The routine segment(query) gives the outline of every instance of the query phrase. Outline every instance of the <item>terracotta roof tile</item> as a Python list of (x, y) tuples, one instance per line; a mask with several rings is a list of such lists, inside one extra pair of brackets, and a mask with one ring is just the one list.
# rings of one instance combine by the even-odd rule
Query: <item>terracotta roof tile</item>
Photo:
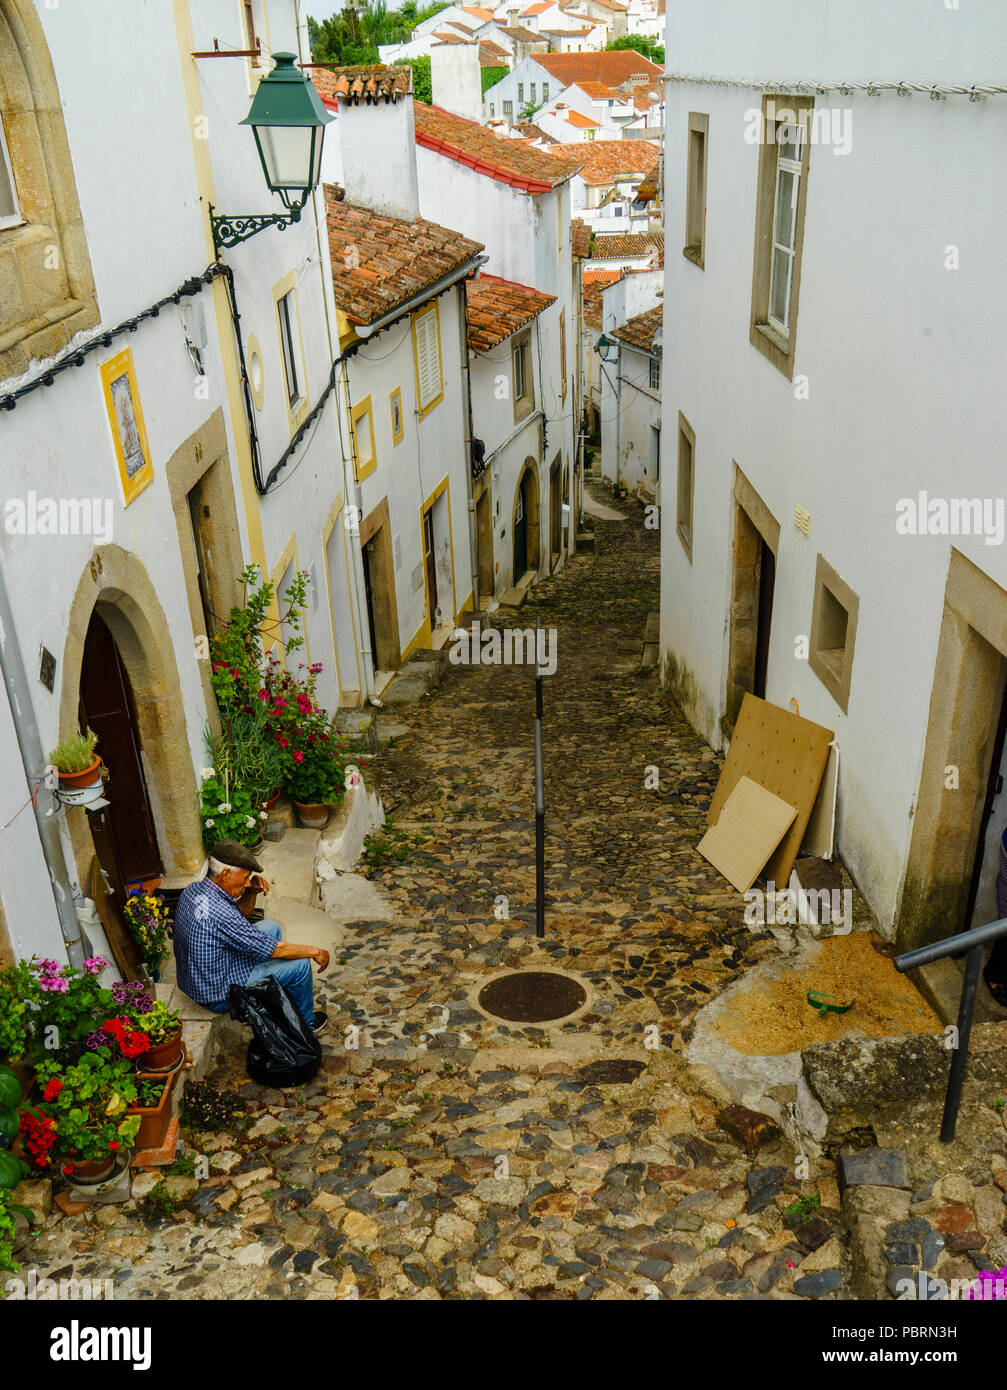
[[(581, 164), (580, 177), (587, 185), (604, 185), (613, 183), (618, 179), (630, 182), (633, 175), (639, 175), (641, 179), (655, 167), (659, 159), (659, 151), (651, 142), (636, 139), (632, 140), (597, 140), (576, 144), (577, 157)], [(555, 146), (546, 153), (553, 157)]]
[(324, 184), (329, 249), (336, 305), (355, 323), (366, 324), (374, 321), (446, 275), (468, 263), (484, 248), (481, 244), (421, 217), (412, 222), (379, 214), (367, 208), (345, 203), (337, 186)]
[(392, 66), (377, 64), (345, 67), (312, 65), (311, 77), (317, 91), (324, 101), (331, 106), (341, 101), (346, 104), (374, 104), (381, 100), (394, 102), (410, 94), (412, 73), (408, 66)]
[(455, 44), (462, 45), (466, 45), (474, 42), (470, 39), (461, 37), (460, 35), (444, 31), (433, 33), (432, 38), (436, 40), (441, 44), (451, 45)]
[(499, 29), (513, 40), (519, 42), (526, 42), (546, 43), (549, 41), (536, 32), (522, 25), (498, 25)]
[(628, 99), (620, 92), (599, 81), (585, 80), (580, 80), (572, 84), (576, 86), (593, 100), (614, 100), (625, 101)]
[(534, 142), (539, 141), (545, 144), (553, 144), (560, 143), (553, 137), (548, 135), (543, 131), (534, 123), (518, 123), (515, 128), (521, 132), (521, 136), (527, 140)]
[(591, 32), (591, 26), (581, 28), (545, 29), (539, 32), (555, 37), (565, 38), (582, 37)]
[(545, 294), (529, 287), (492, 276), (480, 275), (478, 279), (468, 279), (466, 283), (468, 326), (468, 346), (473, 351), (486, 352), (529, 323), (556, 300), (556, 296)]
[(660, 233), (632, 233), (630, 234), (599, 234), (595, 236), (591, 253), (591, 260), (617, 260), (648, 257), (656, 247), (658, 253), (657, 269), (664, 266), (664, 235)]
[(589, 256), (591, 243), (591, 228), (581, 219), (572, 219), (571, 228), (571, 235), (572, 253), (574, 257), (585, 258)]
[(592, 0), (592, 2), (610, 11), (624, 13), (628, 11), (628, 6), (618, 3), (617, 0)]
[(546, 12), (551, 6), (554, 0), (539, 0), (535, 3), (525, 8), (519, 12), (521, 16), (537, 15)]
[(567, 114), (566, 119), (569, 124), (578, 128), (599, 128), (598, 123), (592, 119), (583, 115), (575, 109), (571, 108)]
[(507, 50), (493, 41), (485, 39), (480, 41), (480, 55), (487, 54), (488, 56), (508, 58), (510, 55)]
[(610, 331), (610, 336), (618, 339), (630, 346), (646, 352), (654, 352), (653, 342), (656, 331), (661, 327), (663, 320), (663, 305), (659, 304), (654, 308), (633, 317), (617, 328)]
[(437, 107), (418, 103), (415, 107), (415, 132), (417, 144), (463, 164), (484, 175), (509, 184), (522, 192), (536, 194), (550, 191), (570, 178), (580, 166), (580, 145), (576, 158), (566, 154), (561, 158), (531, 146), (523, 140), (498, 136), (485, 127)]
[(492, 11), (478, 7), (466, 6), (459, 6), (461, 11), (477, 19), (482, 23), (489, 23), (493, 22), (495, 17)]
[(591, 327), (601, 330), (602, 326), (603, 290), (609, 285), (622, 278), (623, 271), (619, 270), (585, 271), (583, 277), (583, 314), (585, 322)]
[(634, 76), (644, 76), (656, 81), (663, 69), (631, 50), (603, 50), (605, 51), (558, 54), (552, 53), (536, 55), (534, 60), (566, 85), (581, 84), (583, 80), (596, 82), (611, 87), (617, 86)]

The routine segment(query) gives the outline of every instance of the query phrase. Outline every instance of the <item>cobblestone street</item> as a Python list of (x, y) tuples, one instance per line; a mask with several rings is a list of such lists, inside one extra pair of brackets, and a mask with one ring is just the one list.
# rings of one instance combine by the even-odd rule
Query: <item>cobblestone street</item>
[[(793, 1177), (794, 1151), (784, 1138), (770, 1139), (755, 1157), (717, 1125), (725, 1097), (712, 1074), (682, 1056), (696, 1012), (745, 969), (778, 949), (771, 935), (744, 926), (741, 901), (694, 851), (720, 764), (640, 666), (646, 615), (657, 606), (659, 538), (634, 505), (623, 520), (596, 522), (597, 547), (539, 586), (520, 613), (502, 608), (483, 624), (557, 628), (559, 669), (545, 684), (546, 940), (534, 938), (533, 676), (529, 667), (452, 666), (430, 695), (392, 715), (409, 727), (376, 762), (376, 778), (394, 829), (409, 835), (407, 859), (375, 875), (391, 919), (346, 922), (342, 953), (318, 984), (330, 1017), (322, 1070), (313, 1084), (285, 1093), (265, 1091), (245, 1080), (242, 1049), (230, 1049), (214, 1078), (242, 1095), (247, 1115), (237, 1134), (191, 1135), (191, 1149), (208, 1155), (212, 1177), (171, 1176), (176, 1210), (159, 1222), (135, 1202), (92, 1209), (43, 1229), (27, 1262), (65, 1277), (114, 1278), (121, 1297), (575, 1298), (579, 1299), (845, 1296), (834, 1166), (818, 1161), (803, 1182)], [(496, 1023), (473, 1002), (488, 977), (517, 966), (570, 972), (587, 989), (587, 1005), (565, 1024)]]

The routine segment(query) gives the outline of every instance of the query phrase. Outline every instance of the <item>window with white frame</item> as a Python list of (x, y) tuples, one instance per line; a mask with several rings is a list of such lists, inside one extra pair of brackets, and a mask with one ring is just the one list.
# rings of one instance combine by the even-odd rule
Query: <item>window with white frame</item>
[(295, 344), (299, 343), (299, 331), (295, 291), (291, 290), (277, 301), (277, 309), (279, 317), (281, 343), (288, 401), (292, 408), (300, 401), (303, 393), (299, 373), (299, 359)]
[(535, 104), (536, 98), (536, 84), (531, 82), (530, 87), (530, 101)]
[(547, 102), (549, 99), (549, 83), (544, 83), (542, 87), (542, 98), (543, 102)]
[(781, 124), (777, 131), (777, 155), (772, 230), (768, 321), (784, 338), (788, 334), (791, 291), (796, 253), (798, 200), (802, 167), (803, 141), (806, 129), (799, 124)]
[(0, 120), (0, 229), (18, 225), (23, 221), (6, 141), (2, 120)]
[(649, 360), (649, 386), (651, 390), (660, 391), (661, 385), (661, 363), (660, 359), (651, 357)]
[(504, 101), (502, 104), (503, 117), (509, 121), (513, 118), (513, 101)]
[(518, 102), (521, 103), (524, 101), (524, 84), (519, 82), (518, 87)]

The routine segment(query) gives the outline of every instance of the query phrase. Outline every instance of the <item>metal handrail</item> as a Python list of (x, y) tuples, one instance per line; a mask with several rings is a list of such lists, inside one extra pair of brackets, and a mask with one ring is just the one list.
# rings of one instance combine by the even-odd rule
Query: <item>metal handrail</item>
[(1007, 934), (1007, 917), (916, 949), (896, 957), (893, 964), (901, 974), (950, 956), (966, 953), (964, 980), (959, 1006), (956, 1043), (950, 1067), (940, 1134), (941, 1143), (953, 1142), (967, 1061), (968, 1051), (985, 945)]

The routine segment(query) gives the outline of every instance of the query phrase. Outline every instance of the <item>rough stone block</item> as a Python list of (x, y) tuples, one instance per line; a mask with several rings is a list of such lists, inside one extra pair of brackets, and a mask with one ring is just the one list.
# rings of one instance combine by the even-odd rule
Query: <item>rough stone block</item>
[(840, 1181), (843, 1188), (867, 1185), (909, 1190), (909, 1183), (905, 1156), (900, 1150), (884, 1150), (877, 1148), (869, 1148), (854, 1152), (843, 1150), (840, 1156)]

